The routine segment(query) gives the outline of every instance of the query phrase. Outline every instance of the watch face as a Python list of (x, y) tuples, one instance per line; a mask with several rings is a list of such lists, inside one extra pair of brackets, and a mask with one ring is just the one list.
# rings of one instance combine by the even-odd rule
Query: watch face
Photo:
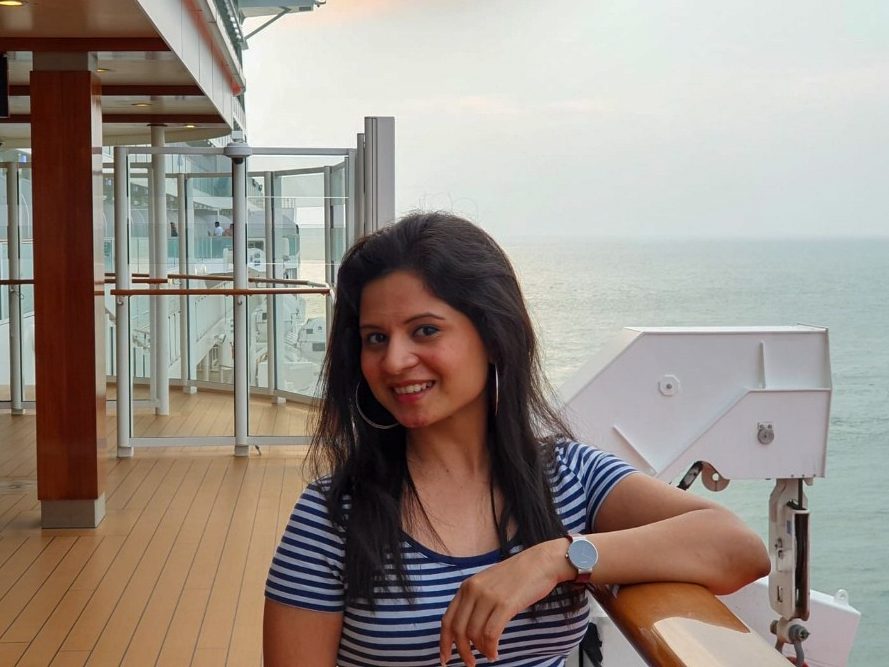
[(596, 565), (598, 558), (598, 553), (594, 545), (589, 541), (582, 539), (576, 539), (570, 545), (568, 551), (568, 557), (573, 566), (582, 572), (591, 570)]

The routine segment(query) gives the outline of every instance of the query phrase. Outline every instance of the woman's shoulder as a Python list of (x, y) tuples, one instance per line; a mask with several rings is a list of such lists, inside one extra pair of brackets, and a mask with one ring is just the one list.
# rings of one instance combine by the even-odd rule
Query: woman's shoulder
[(588, 465), (596, 459), (612, 455), (592, 445), (565, 438), (557, 441), (553, 444), (554, 453), (554, 457), (557, 463), (568, 467), (574, 469)]
[(575, 479), (586, 485), (602, 479), (618, 479), (633, 471), (632, 467), (611, 453), (600, 449), (592, 445), (568, 439), (563, 439), (554, 443), (553, 449), (554, 453), (553, 459), (554, 465), (552, 472), (555, 482), (564, 481), (566, 477)]
[(552, 476), (552, 486), (554, 499), (564, 524), (568, 530), (591, 530), (595, 525), (596, 516), (605, 499), (621, 479), (635, 472), (634, 468), (610, 453), (587, 444), (566, 440), (555, 445), (555, 464)]
[[(341, 527), (344, 518), (350, 509), (351, 503), (349, 494), (338, 494), (330, 476), (324, 476), (308, 483), (300, 494), (295, 504), (291, 518), (291, 525), (295, 519), (307, 520), (316, 526), (324, 525), (328, 530), (333, 530), (335, 525)], [(340, 532), (338, 528), (335, 532)]]

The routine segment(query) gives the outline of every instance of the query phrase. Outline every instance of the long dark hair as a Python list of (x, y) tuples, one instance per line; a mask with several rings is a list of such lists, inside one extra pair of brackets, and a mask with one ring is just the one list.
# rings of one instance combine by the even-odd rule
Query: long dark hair
[[(488, 234), (468, 221), (446, 213), (416, 213), (361, 239), (345, 254), (338, 272), (335, 307), (321, 380), (323, 400), (309, 458), (314, 475), (330, 474), (329, 510), (335, 524), (345, 533), (347, 600), (374, 604), (374, 585), (387, 586), (384, 576), (387, 566), (409, 598), (410, 590), (401, 560), (402, 526), (413, 519), (403, 508), (419, 505), (407, 468), (405, 456), (406, 432), (400, 425), (385, 431), (370, 426), (357, 412), (356, 397), (367, 416), (381, 424), (395, 423), (394, 418), (373, 399), (360, 370), (359, 307), (363, 288), (372, 281), (395, 271), (408, 271), (419, 277), (430, 292), (470, 318), (476, 328), (499, 375), (499, 399), (496, 414), (493, 408), (493, 370), (489, 384), (492, 408), (488, 421), (488, 448), (493, 483), (501, 492), (505, 503), (496, 523), (501, 553), (509, 553), (507, 528), (512, 520), (517, 528), (516, 540), (525, 547), (566, 535), (553, 502), (549, 479), (556, 441), (570, 437), (569, 429), (547, 400), (548, 387), (541, 372), (534, 331), (515, 273), (505, 253)], [(579, 605), (578, 596), (565, 589), (550, 597), (566, 611)]]

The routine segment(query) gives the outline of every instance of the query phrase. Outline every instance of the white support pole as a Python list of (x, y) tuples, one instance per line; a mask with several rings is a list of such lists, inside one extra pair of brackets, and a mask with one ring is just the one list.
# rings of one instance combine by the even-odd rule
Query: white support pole
[[(192, 273), (194, 266), (196, 239), (193, 198), (193, 183), (191, 177), (185, 176), (185, 194), (186, 206), (185, 229), (186, 255), (186, 273)], [(197, 326), (195, 309), (191, 309), (191, 300), (187, 311), (189, 363), (190, 378), (197, 379), (197, 367), (200, 360), (193, 354), (197, 344)], [(192, 281), (188, 280), (183, 284), (187, 287), (191, 286)]]
[(357, 239), (356, 233), (357, 203), (357, 190), (355, 186), (357, 181), (357, 177), (356, 160), (358, 151), (355, 149), (351, 149), (346, 160), (346, 171), (344, 175), (344, 186), (346, 198), (345, 205), (345, 209), (344, 250), (347, 250)]
[[(225, 147), (224, 154), (232, 159), (232, 206), (233, 228), (233, 283), (235, 289), (245, 289), (249, 288), (246, 246), (247, 239), (246, 160), (250, 153), (250, 147), (244, 142), (234, 142)], [(234, 420), (235, 430), (235, 456), (249, 456), (248, 433), (248, 406), (249, 394), (248, 357), (247, 296), (234, 296), (233, 318), (234, 322), (234, 378), (235, 410)]]
[(394, 222), (395, 216), (394, 117), (366, 117), (365, 122), (365, 205), (366, 231), (375, 231)]
[(332, 211), (333, 203), (331, 193), (331, 168), (325, 165), (323, 172), (323, 215), (324, 235), (323, 233), (324, 247), (325, 281), (328, 284), (333, 284), (334, 278), (333, 274), (332, 241), (334, 217)]
[[(275, 218), (273, 191), (273, 176), (271, 171), (265, 171), (263, 182), (265, 229), (265, 248), (266, 258), (265, 273), (267, 279), (274, 279), (278, 253), (275, 236)], [(276, 309), (276, 296), (270, 293), (266, 297), (266, 337), (267, 379), (268, 387), (273, 396), (272, 403), (280, 402), (274, 395), (277, 389), (276, 358), (276, 351), (277, 341), (275, 335)], [(270, 282), (267, 286), (274, 286)]]
[[(165, 156), (161, 154), (151, 154), (152, 168), (151, 175), (153, 211), (152, 228), (150, 235), (155, 247), (154, 262), (150, 268), (150, 277), (166, 279), (168, 272), (168, 230), (166, 196), (166, 171)], [(169, 327), (168, 304), (165, 296), (151, 297), (155, 303), (155, 330), (152, 334), (151, 349), (154, 358), (153, 373), (155, 377), (156, 397), (157, 401), (155, 411), (157, 415), (170, 415), (169, 404)], [(151, 139), (153, 147), (163, 147), (165, 143), (165, 128), (161, 125), (151, 125)], [(163, 289), (158, 285), (152, 285), (156, 289)]]
[[(130, 324), (129, 297), (119, 296), (115, 297), (116, 344), (117, 407), (116, 411), (117, 429), (117, 458), (128, 458), (133, 456), (133, 448), (130, 443), (132, 430), (130, 348)], [(131, 289), (129, 254), (129, 227), (128, 223), (129, 205), (128, 168), (127, 148), (119, 146), (114, 148), (114, 228), (116, 289)]]
[[(179, 306), (179, 335), (180, 375), (183, 393), (190, 394), (196, 393), (196, 387), (192, 384), (193, 378), (190, 372), (191, 347), (189, 343), (189, 325), (190, 321), (189, 312), (189, 295), (181, 295)], [(178, 222), (177, 226), (179, 263), (179, 273), (189, 274), (188, 259), (188, 240), (191, 233), (188, 223), (188, 211), (187, 180), (184, 173), (178, 173), (177, 181)], [(189, 281), (185, 281), (184, 285), (188, 287)]]
[[(147, 374), (149, 381), (149, 399), (157, 406), (157, 349), (155, 345), (158, 336), (157, 299), (149, 296), (148, 301), (149, 322), (149, 347), (148, 351), (149, 361), (149, 367)], [(154, 276), (154, 268), (157, 262), (156, 257), (157, 250), (154, 235), (156, 221), (155, 206), (155, 200), (153, 195), (154, 185), (151, 166), (148, 166), (146, 172), (146, 186), (149, 194), (148, 199), (148, 234), (147, 238), (148, 248), (148, 265), (149, 275)], [(141, 370), (135, 367), (134, 372), (138, 375), (145, 377), (144, 363), (143, 359)], [(137, 247), (139, 266), (141, 270), (142, 251)], [(129, 176), (129, 165), (127, 167)]]
[[(21, 297), (23, 285), (9, 285), (9, 320), (10, 388), (11, 412), (14, 416), (23, 414), (23, 375), (21, 342), (22, 338)], [(6, 182), (7, 200), (8, 242), (9, 279), (14, 280), (21, 279), (20, 255), (19, 202), (18, 165), (11, 161), (7, 167)]]
[(356, 135), (356, 156), (354, 190), (355, 202), (354, 231), (354, 241), (362, 237), (369, 231), (366, 214), (366, 204), (367, 200), (366, 189), (366, 159), (365, 136), (362, 132)]

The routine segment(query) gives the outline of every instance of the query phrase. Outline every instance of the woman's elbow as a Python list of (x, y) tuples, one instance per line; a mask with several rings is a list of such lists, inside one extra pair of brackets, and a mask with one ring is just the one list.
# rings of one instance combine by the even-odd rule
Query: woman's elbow
[(769, 556), (765, 546), (759, 536), (744, 525), (736, 537), (727, 545), (730, 551), (727, 558), (722, 558), (722, 565), (719, 569), (719, 575), (710, 587), (711, 591), (718, 595), (726, 595), (734, 592), (754, 581), (769, 574), (771, 567)]

